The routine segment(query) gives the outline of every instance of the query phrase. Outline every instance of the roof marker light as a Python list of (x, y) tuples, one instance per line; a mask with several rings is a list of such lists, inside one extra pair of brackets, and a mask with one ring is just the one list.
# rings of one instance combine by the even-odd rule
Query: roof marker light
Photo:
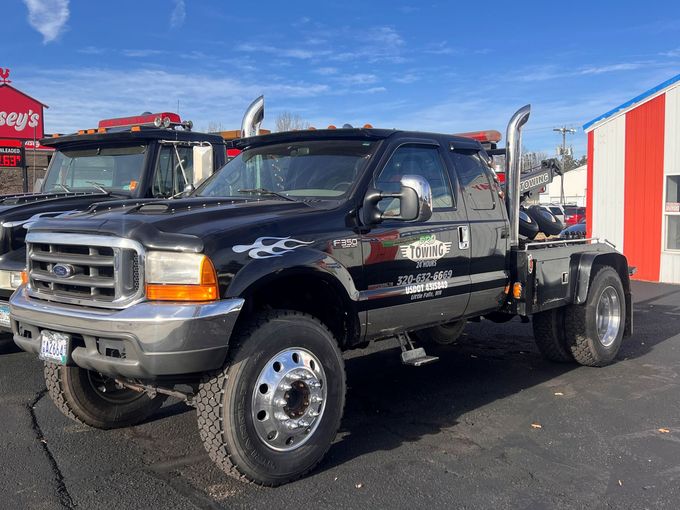
[(496, 130), (483, 130), (481, 131), (459, 133), (455, 133), (454, 136), (464, 137), (473, 139), (482, 143), (497, 143), (503, 138), (500, 132)]

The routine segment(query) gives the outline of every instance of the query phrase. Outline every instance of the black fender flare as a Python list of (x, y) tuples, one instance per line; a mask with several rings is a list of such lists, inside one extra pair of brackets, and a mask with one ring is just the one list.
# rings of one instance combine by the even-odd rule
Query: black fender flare
[(575, 262), (576, 276), (575, 288), (573, 294), (573, 302), (578, 305), (586, 304), (587, 299), (594, 266), (609, 266), (616, 270), (621, 280), (625, 294), (626, 320), (624, 336), (630, 336), (633, 331), (633, 318), (632, 297), (630, 283), (629, 268), (626, 257), (622, 254), (613, 250), (612, 252), (589, 252), (581, 253), (577, 258)]
[(282, 256), (250, 261), (238, 271), (230, 283), (226, 293), (227, 297), (239, 297), (245, 299), (248, 303), (248, 297), (261, 290), (268, 285), (285, 278), (300, 276), (313, 276), (329, 284), (347, 306), (347, 313), (351, 314), (352, 322), (360, 326), (359, 336), (363, 337), (366, 321), (358, 307), (359, 292), (349, 271), (339, 262), (329, 254), (310, 248), (301, 248)]

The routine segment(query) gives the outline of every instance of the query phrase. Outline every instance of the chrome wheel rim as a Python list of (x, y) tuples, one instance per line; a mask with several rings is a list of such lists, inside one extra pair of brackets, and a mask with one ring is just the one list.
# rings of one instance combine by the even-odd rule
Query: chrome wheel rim
[(603, 290), (598, 302), (596, 310), (596, 323), (598, 338), (601, 344), (605, 347), (611, 346), (617, 338), (621, 322), (621, 309), (620, 300), (617, 292), (612, 286), (608, 286)]
[(258, 377), (253, 389), (251, 414), (254, 427), (259, 439), (268, 447), (276, 451), (292, 451), (302, 446), (312, 437), (320, 422), (324, 412), (327, 393), (327, 388), (324, 369), (316, 356), (306, 349), (300, 348), (290, 348), (280, 352), (268, 360)]

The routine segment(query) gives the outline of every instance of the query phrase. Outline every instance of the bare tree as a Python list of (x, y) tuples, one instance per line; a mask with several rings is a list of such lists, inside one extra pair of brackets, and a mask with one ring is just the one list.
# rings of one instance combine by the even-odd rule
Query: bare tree
[(211, 121), (207, 123), (207, 130), (206, 128), (205, 132), (212, 133), (219, 132), (223, 131), (222, 124), (221, 122)]
[(306, 121), (301, 118), (298, 114), (293, 114), (287, 111), (283, 111), (277, 118), (275, 123), (275, 127), (277, 132), (297, 130), (303, 130), (309, 128), (310, 124)]
[(544, 152), (538, 151), (530, 152), (523, 146), (522, 153), (522, 170), (526, 171), (532, 168), (539, 166), (543, 160), (548, 159), (548, 154)]

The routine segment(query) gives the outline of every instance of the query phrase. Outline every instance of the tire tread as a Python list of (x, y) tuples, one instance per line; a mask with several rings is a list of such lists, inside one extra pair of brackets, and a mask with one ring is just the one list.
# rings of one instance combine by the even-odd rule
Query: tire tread
[[(331, 445), (329, 444), (324, 454), (319, 457), (319, 461), (294, 477), (280, 482), (263, 482), (250, 480), (246, 475), (240, 472), (227, 443), (223, 439), (224, 424), (223, 409), (224, 396), (230, 366), (243, 343), (258, 329), (271, 320), (278, 318), (306, 318), (312, 320), (323, 327), (332, 338), (334, 337), (326, 325), (315, 317), (303, 312), (287, 310), (275, 310), (262, 313), (255, 316), (234, 335), (230, 341), (230, 346), (224, 368), (207, 373), (203, 376), (195, 400), (196, 405), (199, 434), (210, 459), (218, 465), (226, 474), (239, 480), (269, 487), (275, 487), (302, 478), (312, 471), (324, 457)], [(344, 414), (344, 404), (341, 413), (341, 418)], [(340, 351), (336, 341), (335, 348)], [(343, 363), (342, 368), (344, 373), (345, 368)]]

